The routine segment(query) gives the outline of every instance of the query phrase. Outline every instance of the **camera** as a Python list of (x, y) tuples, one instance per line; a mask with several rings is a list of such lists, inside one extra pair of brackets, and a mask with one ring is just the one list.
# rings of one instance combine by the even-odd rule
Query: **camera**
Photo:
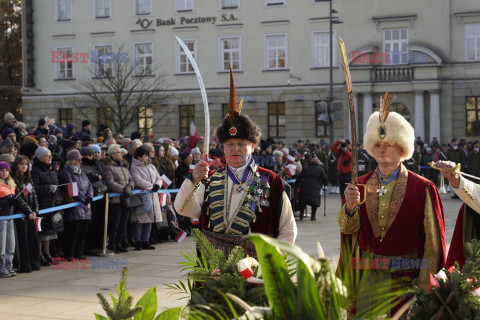
[(343, 142), (340, 144), (342, 148), (346, 148), (347, 144)]

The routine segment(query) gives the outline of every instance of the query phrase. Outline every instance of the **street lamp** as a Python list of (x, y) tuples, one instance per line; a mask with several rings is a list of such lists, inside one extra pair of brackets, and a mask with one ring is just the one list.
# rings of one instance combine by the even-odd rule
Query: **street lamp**
[(330, 142), (332, 145), (334, 138), (334, 128), (332, 119), (331, 115), (332, 111), (332, 103), (334, 99), (333, 94), (333, 24), (339, 24), (344, 23), (336, 18), (333, 18), (333, 13), (338, 13), (338, 11), (332, 8), (332, 4), (333, 0), (322, 0), (321, 2), (329, 1), (329, 33), (330, 49), (329, 47), (330, 54), (329, 71), (330, 75), (329, 79), (329, 98), (328, 96), (329, 103), (328, 107), (329, 123), (329, 128)]

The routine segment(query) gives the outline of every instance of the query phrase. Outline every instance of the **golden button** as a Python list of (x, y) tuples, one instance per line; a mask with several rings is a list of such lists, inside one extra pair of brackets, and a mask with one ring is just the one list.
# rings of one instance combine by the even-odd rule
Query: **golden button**
[(382, 215), (381, 218), (384, 218), (384, 215)]
[(380, 239), (380, 242), (384, 241), (382, 240), (384, 239)]
[(381, 229), (382, 231), (385, 230), (385, 227), (382, 227)]
[(385, 206), (387, 204), (383, 203), (382, 206)]

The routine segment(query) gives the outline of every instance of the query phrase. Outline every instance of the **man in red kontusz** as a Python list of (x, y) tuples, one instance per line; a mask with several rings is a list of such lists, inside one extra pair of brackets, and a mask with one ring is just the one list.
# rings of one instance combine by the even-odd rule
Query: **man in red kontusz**
[(349, 140), (341, 139), (343, 140), (338, 140), (333, 143), (330, 148), (337, 158), (338, 159), (337, 166), (338, 182), (340, 190), (340, 196), (342, 199), (346, 186), (346, 184), (351, 182), (352, 162), (351, 144)]

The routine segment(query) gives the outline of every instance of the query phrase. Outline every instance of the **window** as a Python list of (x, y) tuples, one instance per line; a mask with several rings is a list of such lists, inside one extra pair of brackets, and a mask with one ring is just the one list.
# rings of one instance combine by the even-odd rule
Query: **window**
[[(183, 49), (176, 41), (176, 73), (192, 73), (195, 71), (194, 70)], [(197, 60), (197, 41), (195, 40), (184, 40), (184, 42), (188, 48), (191, 52), (195, 60)]]
[[(316, 31), (312, 33), (312, 59), (311, 64), (312, 68), (330, 67), (330, 31)], [(336, 63), (337, 53), (336, 55), (337, 46), (333, 45), (333, 66), (336, 66), (337, 62)], [(333, 31), (333, 36), (332, 43), (335, 44), (337, 43), (336, 36), (336, 31)]]
[(97, 109), (97, 116), (98, 122), (97, 127), (100, 128), (100, 125), (103, 124), (110, 128), (112, 128), (113, 121), (112, 120), (113, 117), (112, 110), (110, 107), (101, 107)]
[(110, 17), (111, 7), (111, 0), (95, 0), (95, 17), (98, 18), (106, 18)]
[(135, 58), (135, 75), (153, 75), (153, 43), (138, 43), (134, 45), (135, 49), (134, 48)]
[(276, 138), (285, 138), (285, 102), (272, 102), (268, 104), (268, 127), (269, 137)]
[[(325, 137), (329, 135), (328, 132), (328, 123), (318, 120), (320, 116), (322, 113), (327, 114), (328, 114), (328, 108), (328, 106), (326, 111), (327, 113), (323, 112), (321, 112), (321, 107), (319, 103), (320, 101), (315, 101), (315, 127), (316, 137)], [(324, 101), (327, 103), (328, 105), (328, 101)]]
[(153, 133), (153, 107), (139, 107), (138, 110), (139, 113), (138, 118), (138, 131), (144, 135), (152, 135)]
[(72, 0), (57, 0), (57, 21), (68, 21), (72, 20)]
[(63, 47), (61, 48), (56, 48), (56, 52), (60, 52), (60, 56), (61, 62), (57, 63), (56, 64), (56, 79), (73, 79), (74, 75), (73, 65), (72, 61), (72, 57), (73, 47)]
[(465, 61), (480, 61), (480, 24), (465, 24)]
[(480, 97), (466, 97), (466, 135), (480, 135)]
[(389, 64), (406, 64), (409, 62), (408, 39), (408, 29), (384, 29), (384, 52), (389, 54)]
[(92, 55), (92, 61), (95, 65), (95, 75), (98, 77), (108, 77), (112, 76), (112, 67), (113, 49), (112, 45), (99, 45), (94, 47), (94, 52)]
[(234, 37), (232, 38), (220, 38), (220, 44), (221, 58), (219, 59), (220, 63), (220, 71), (229, 71), (229, 64), (231, 62), (232, 70), (236, 71), (241, 70), (241, 37)]
[(267, 6), (280, 5), (285, 5), (286, 1), (287, 0), (266, 0), (266, 4)]
[(73, 123), (73, 109), (71, 108), (66, 108), (64, 109), (59, 109), (59, 122), (62, 127), (66, 127), (68, 123)]
[(223, 104), (222, 105), (222, 119), (228, 114), (229, 104), (227, 103)]
[(265, 38), (265, 62), (266, 70), (270, 70), (287, 69), (287, 35), (266, 35)]
[(222, 9), (234, 9), (239, 7), (239, 0), (221, 0), (222, 4)]
[(195, 106), (193, 105), (180, 105), (180, 110), (179, 108), (180, 114), (180, 137), (189, 136), (190, 136), (190, 124), (193, 120), (194, 122), (195, 110)]
[(135, 0), (135, 14), (138, 15), (144, 15), (151, 14), (152, 12), (152, 0)]
[(193, 11), (195, 6), (195, 0), (176, 0), (176, 12), (180, 12)]

